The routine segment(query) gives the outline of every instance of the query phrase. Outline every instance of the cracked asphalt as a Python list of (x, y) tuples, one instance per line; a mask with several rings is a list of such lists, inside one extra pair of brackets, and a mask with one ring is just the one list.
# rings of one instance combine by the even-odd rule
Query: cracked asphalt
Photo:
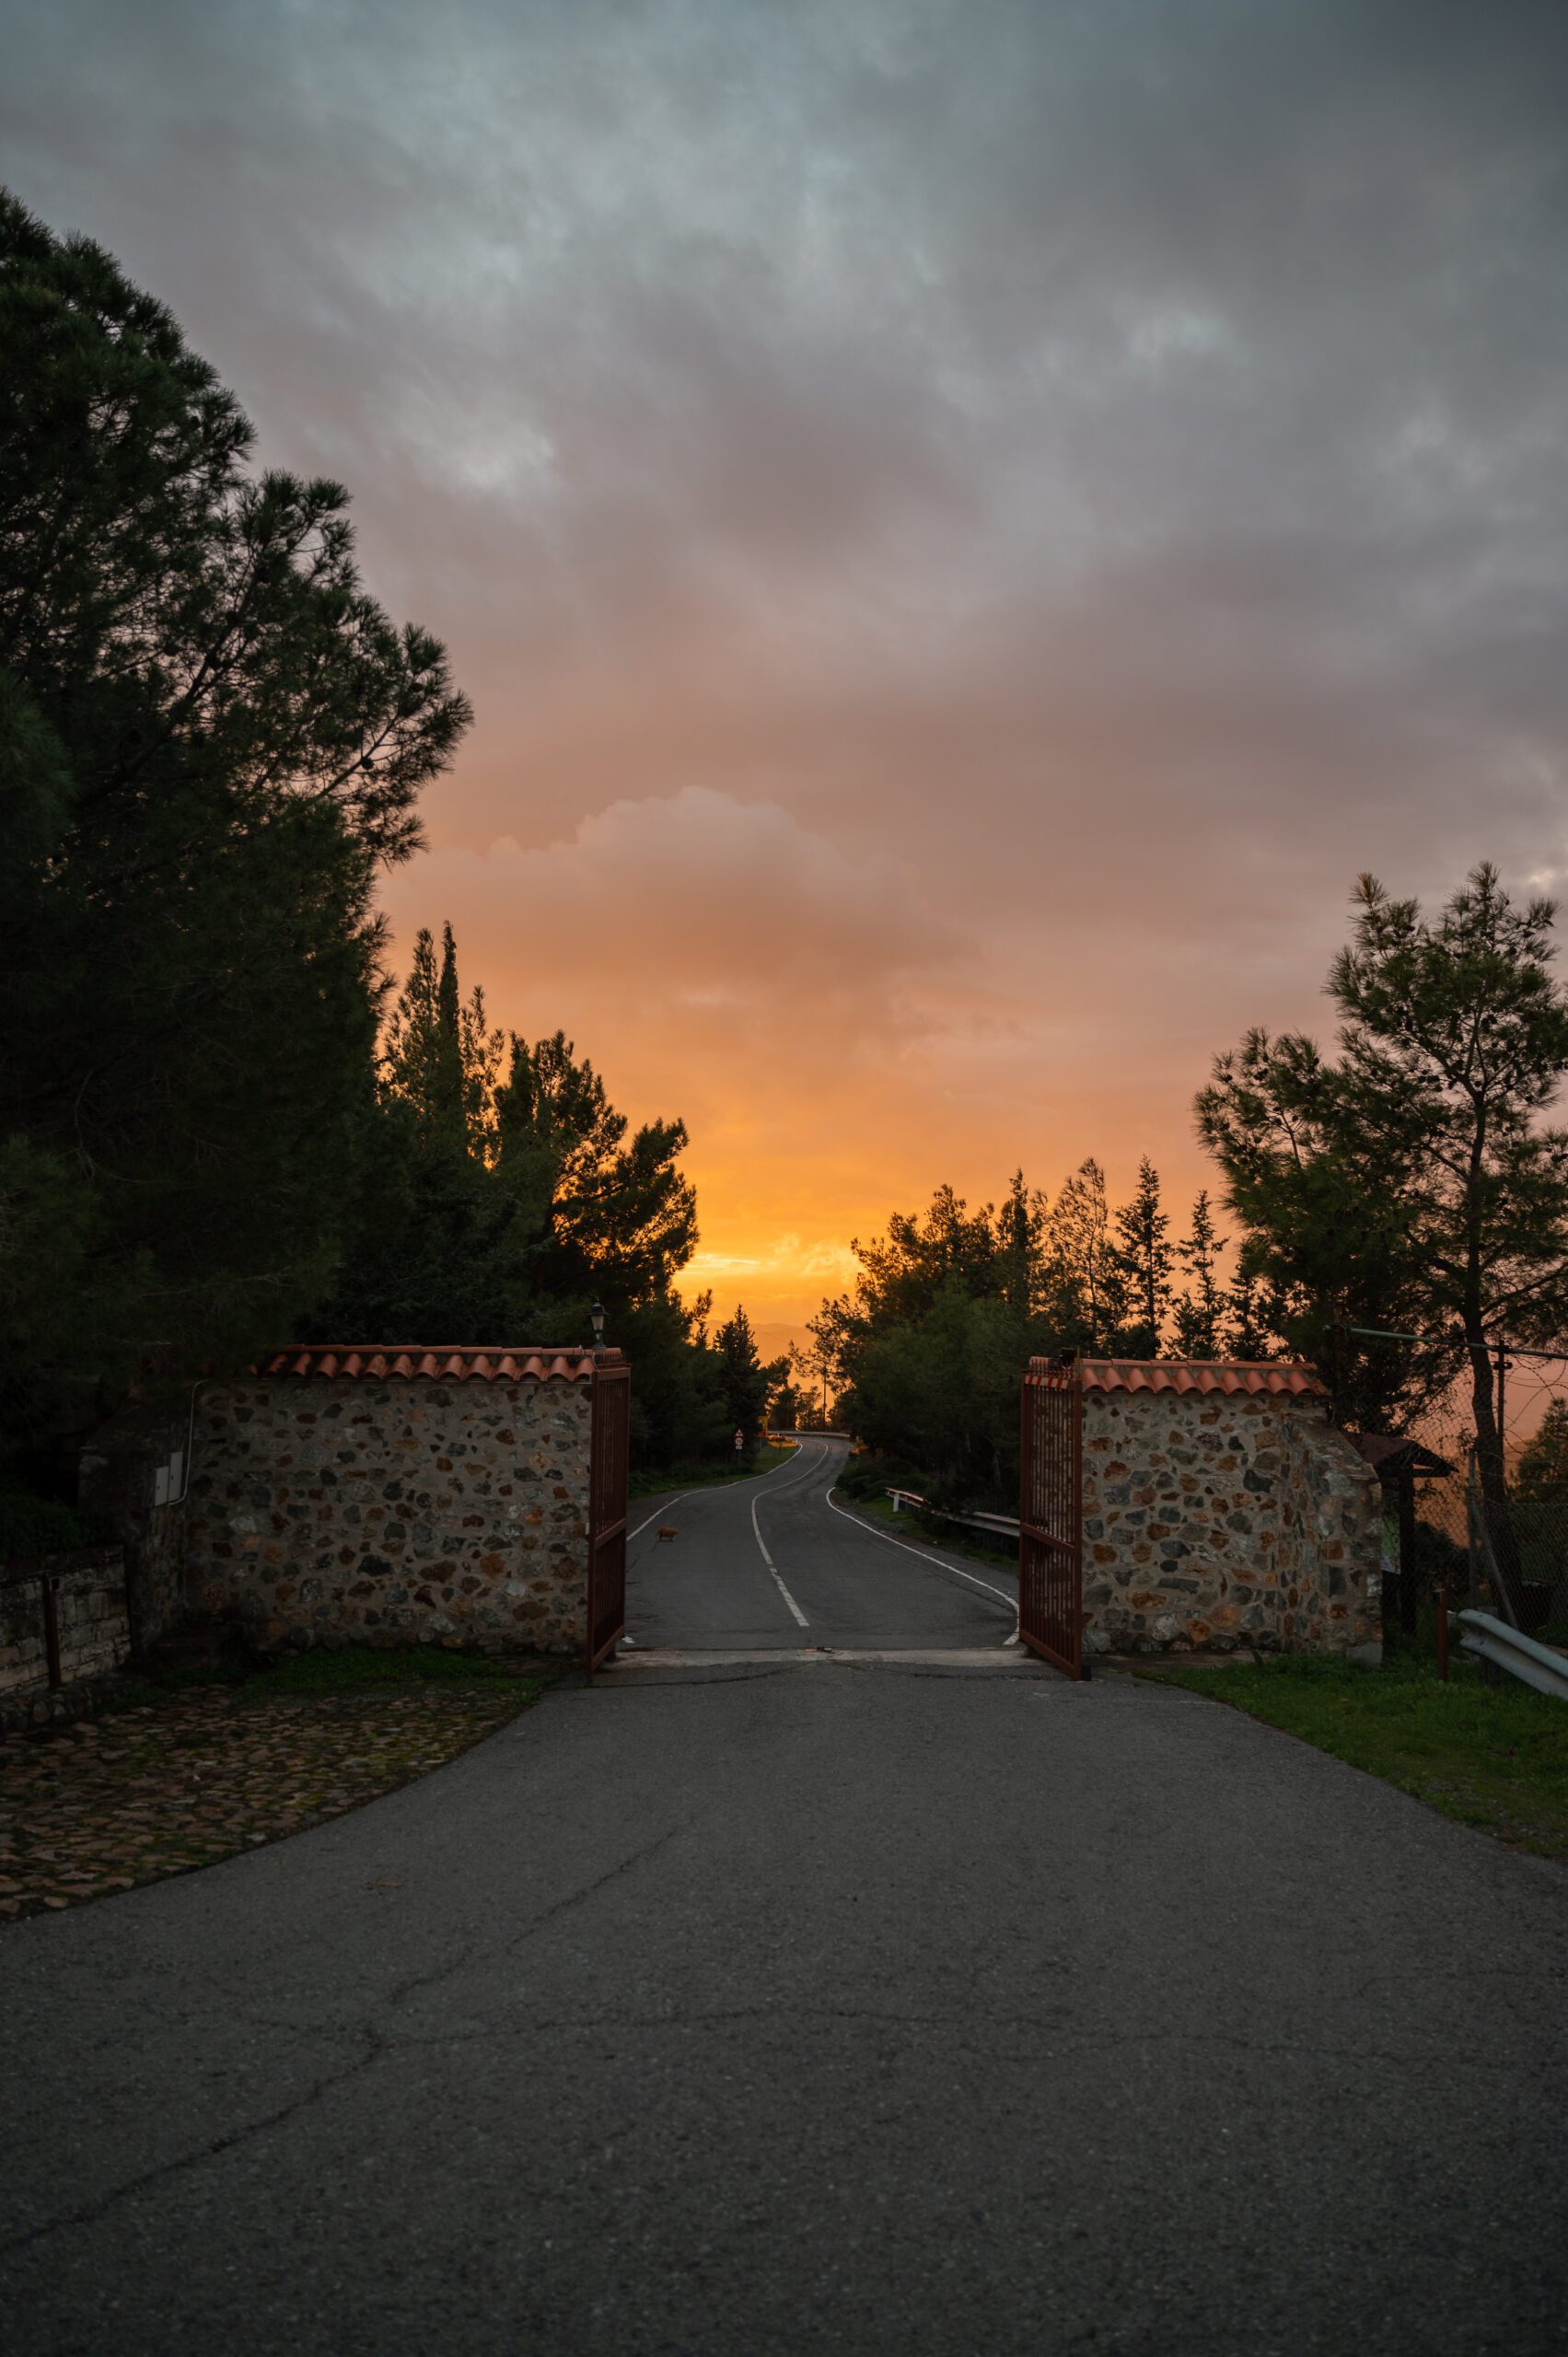
[[(1113, 1677), (1076, 1689), (1029, 1665), (998, 1666), (994, 1620), (966, 1663), (800, 1656), (797, 1623), (748, 1661), (698, 1658), (735, 1621), (719, 1599), (678, 1663), (635, 1657), (590, 1687), (566, 1688), (437, 1772), (349, 1817), (191, 1876), (0, 1929), (0, 2271), (6, 2354), (572, 2352), (617, 2357), (907, 2351), (947, 2357), (1078, 2351), (1534, 2357), (1568, 2345), (1563, 2218), (1568, 1872), (1502, 1848), (1290, 1738), (1187, 1693)], [(749, 1580), (749, 1496), (734, 1490), (707, 1516), (714, 1581)], [(786, 1585), (810, 1525), (778, 1509), (774, 1554)], [(889, 1618), (917, 1635), (925, 1607), (889, 1591)], [(912, 1557), (899, 1579), (944, 1580)]]

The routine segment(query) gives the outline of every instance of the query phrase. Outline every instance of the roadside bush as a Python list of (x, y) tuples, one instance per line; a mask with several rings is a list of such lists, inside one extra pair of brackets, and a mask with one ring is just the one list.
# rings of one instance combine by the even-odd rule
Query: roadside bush
[(869, 1452), (849, 1457), (835, 1482), (836, 1489), (848, 1498), (862, 1499), (877, 1496), (891, 1487), (905, 1488), (923, 1495), (927, 1486), (926, 1476), (906, 1460)]

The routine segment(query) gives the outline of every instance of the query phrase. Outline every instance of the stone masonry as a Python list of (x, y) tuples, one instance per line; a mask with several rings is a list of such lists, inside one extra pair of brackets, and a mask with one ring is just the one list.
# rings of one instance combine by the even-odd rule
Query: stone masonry
[[(70, 1701), (124, 1666), (131, 1651), (124, 1556), (118, 1548), (87, 1548), (6, 1564), (0, 1577), (0, 1725), (45, 1720), (72, 1707)], [(52, 1689), (41, 1579), (47, 1577), (51, 1585), (58, 1642), (61, 1687)]]
[(1202, 1391), (1096, 1389), (1086, 1368), (1083, 1448), (1083, 1538), (1086, 1646), (1092, 1652), (1188, 1649), (1352, 1652), (1379, 1642), (1381, 1510), (1377, 1480), (1346, 1437), (1327, 1423), (1321, 1398)]
[[(240, 1621), (260, 1645), (437, 1643), (494, 1652), (580, 1650), (585, 1633), (592, 1390), (579, 1359), (550, 1362), (574, 1370), (569, 1379), (412, 1379), (279, 1372), (211, 1387), (200, 1399), (187, 1515), (185, 1565), (187, 1600), (195, 1613)], [(338, 1365), (343, 1355), (315, 1353), (292, 1364)]]

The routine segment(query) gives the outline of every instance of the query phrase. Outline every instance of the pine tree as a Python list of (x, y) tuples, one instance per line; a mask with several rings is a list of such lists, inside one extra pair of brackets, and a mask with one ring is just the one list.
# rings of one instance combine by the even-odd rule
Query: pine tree
[(1215, 1227), (1207, 1190), (1202, 1190), (1194, 1202), (1190, 1234), (1177, 1248), (1177, 1257), (1191, 1280), (1175, 1303), (1173, 1316), (1177, 1349), (1184, 1358), (1213, 1361), (1221, 1355), (1225, 1297), (1217, 1268), (1225, 1245)]
[(1046, 1248), (1064, 1308), (1063, 1343), (1074, 1343), (1092, 1353), (1104, 1353), (1121, 1320), (1124, 1288), (1109, 1237), (1109, 1215), (1103, 1168), (1091, 1155), (1063, 1182), (1045, 1224)]
[[(1493, 1359), (1500, 1341), (1558, 1336), (1568, 1315), (1568, 1132), (1549, 1119), (1568, 1070), (1568, 994), (1552, 974), (1554, 904), (1541, 899), (1516, 905), (1490, 864), (1481, 864), (1430, 920), (1413, 900), (1396, 900), (1369, 875), (1356, 886), (1354, 937), (1331, 966), (1329, 989), (1340, 1010), (1340, 1058), (1331, 1062), (1309, 1038), (1249, 1032), (1239, 1051), (1220, 1058), (1197, 1104), (1200, 1133), (1223, 1166), (1255, 1266), (1270, 1279), (1288, 1341), (1316, 1360), (1329, 1380), (1337, 1416), (1376, 1431), (1463, 1372), (1469, 1379), (1481, 1487), (1493, 1553), (1505, 1585), (1518, 1577)], [(1367, 1345), (1364, 1329), (1389, 1329), (1430, 1340)]]
[(1006, 1196), (995, 1213), (995, 1242), (1001, 1295), (1016, 1318), (1026, 1321), (1040, 1297), (1047, 1211), (1043, 1195), (1028, 1189), (1021, 1167), (1015, 1172)]
[(610, 1105), (603, 1081), (587, 1059), (577, 1061), (574, 1043), (561, 1032), (531, 1044), (512, 1035), (509, 1074), (494, 1099), (499, 1174), (535, 1241), (539, 1283), (562, 1298), (598, 1291), (608, 1302), (646, 1300), (662, 1292), (690, 1259), (697, 1242), (695, 1193), (678, 1164), (689, 1140), (683, 1121), (653, 1121), (628, 1136), (629, 1120)]
[(476, 986), (467, 1005), (461, 1000), (453, 928), (444, 925), (442, 954), (437, 967), (432, 933), (422, 928), (416, 937), (410, 973), (388, 1026), (382, 1062), (387, 1090), (411, 1108), (422, 1144), (430, 1150), (492, 1160), (494, 1132), (494, 1101), (503, 1034), (487, 1024), (482, 987)]
[[(371, 1127), (380, 935), (374, 903), (377, 867), (418, 848), (420, 787), (446, 767), (470, 717), (436, 641), (384, 615), (359, 580), (344, 490), (254, 466), (252, 429), (169, 314), (86, 238), (58, 238), (0, 190), (0, 1415), (37, 1437), (91, 1419), (129, 1382), (174, 1382), (238, 1365), (293, 1333), (331, 1284)], [(29, 1332), (41, 1255), (60, 1312), (42, 1349)]]
[(1561, 1502), (1568, 1498), (1568, 1401), (1560, 1398), (1550, 1402), (1540, 1423), (1521, 1452), (1516, 1471), (1514, 1492), (1518, 1500)]
[(1249, 1265), (1244, 1248), (1236, 1273), (1224, 1297), (1225, 1314), (1221, 1330), (1225, 1356), (1244, 1363), (1260, 1363), (1278, 1354), (1272, 1321), (1268, 1311), (1265, 1286)]
[(1126, 1306), (1115, 1345), (1119, 1355), (1152, 1359), (1158, 1358), (1172, 1293), (1173, 1250), (1167, 1239), (1169, 1222), (1162, 1208), (1158, 1175), (1146, 1155), (1140, 1162), (1138, 1186), (1133, 1199), (1116, 1213), (1113, 1258), (1125, 1287)]
[(742, 1435), (738, 1455), (749, 1459), (756, 1456), (765, 1426), (768, 1397), (780, 1376), (780, 1364), (764, 1366), (758, 1357), (753, 1330), (744, 1306), (738, 1305), (733, 1317), (718, 1328), (714, 1340), (720, 1395), (731, 1430)]

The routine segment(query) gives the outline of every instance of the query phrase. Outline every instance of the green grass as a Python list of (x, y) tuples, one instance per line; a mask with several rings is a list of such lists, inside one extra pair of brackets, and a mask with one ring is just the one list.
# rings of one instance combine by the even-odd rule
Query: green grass
[(629, 1479), (628, 1495), (634, 1499), (757, 1478), (790, 1459), (796, 1452), (793, 1446), (763, 1447), (755, 1459), (738, 1468), (731, 1464), (700, 1464), (682, 1468), (633, 1470)]
[(523, 1663), (428, 1645), (402, 1648), (321, 1647), (290, 1655), (244, 1680), (244, 1693), (261, 1699), (274, 1695), (311, 1695), (398, 1689), (437, 1684), (517, 1684), (525, 1678), (540, 1684), (552, 1674), (551, 1667), (532, 1659)]
[(1232, 1705), (1390, 1782), (1451, 1817), (1536, 1853), (1568, 1860), (1568, 1706), (1510, 1679), (1493, 1685), (1469, 1660), (1455, 1660), (1449, 1682), (1440, 1682), (1431, 1659), (1417, 1657), (1377, 1668), (1307, 1655), (1286, 1655), (1249, 1665), (1149, 1666), (1137, 1671)]
[[(279, 1696), (305, 1697), (401, 1690), (434, 1685), (505, 1686), (540, 1690), (560, 1672), (556, 1665), (531, 1657), (514, 1660), (426, 1645), (395, 1648), (358, 1646), (310, 1648), (261, 1665), (245, 1656), (160, 1667), (147, 1674), (123, 1679), (105, 1702), (110, 1712), (153, 1702), (194, 1687), (228, 1686), (247, 1700), (261, 1701)], [(532, 1699), (532, 1692), (519, 1691), (519, 1701)]]

